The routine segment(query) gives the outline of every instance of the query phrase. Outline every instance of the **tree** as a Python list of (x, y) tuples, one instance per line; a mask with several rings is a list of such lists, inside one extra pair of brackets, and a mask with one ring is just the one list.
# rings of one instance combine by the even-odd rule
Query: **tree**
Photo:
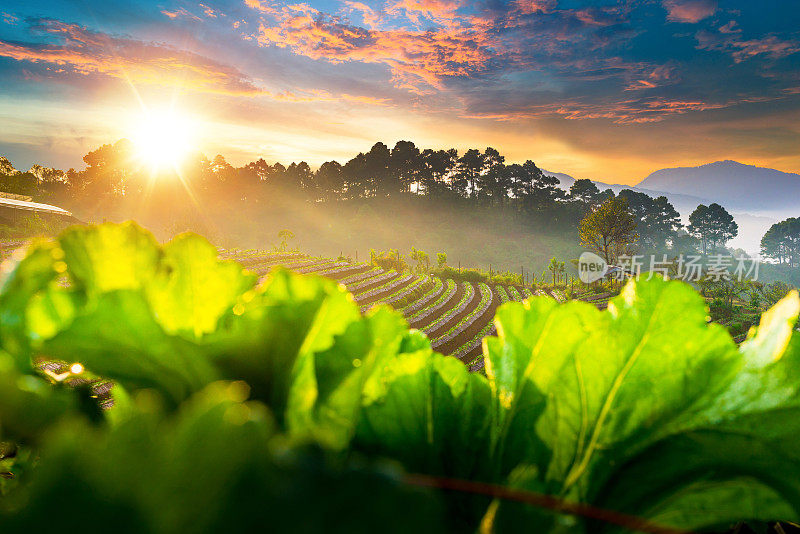
[(654, 199), (647, 194), (627, 189), (622, 189), (617, 197), (625, 199), (631, 212), (637, 220), (637, 231), (640, 242), (644, 247), (657, 250), (666, 248), (667, 242), (673, 242), (682, 226), (680, 219), (680, 215), (664, 196)]
[(399, 181), (390, 174), (389, 169), (390, 152), (387, 146), (381, 142), (377, 142), (366, 155), (366, 171), (373, 194), (382, 197), (388, 197), (400, 190)]
[(483, 156), (479, 150), (475, 149), (469, 149), (458, 161), (457, 168), (453, 182), (453, 186), (457, 193), (466, 198), (473, 198), (477, 196), (478, 181), (484, 166), (484, 161)]
[(278, 234), (279, 239), (281, 240), (278, 248), (280, 252), (286, 252), (288, 248), (288, 241), (295, 238), (294, 233), (287, 229), (282, 229)]
[(324, 201), (330, 201), (334, 200), (343, 193), (344, 187), (343, 167), (337, 161), (328, 161), (321, 165), (315, 174), (315, 179), (319, 196)]
[(636, 231), (637, 221), (628, 208), (627, 202), (623, 199), (608, 199), (596, 209), (590, 213), (580, 222), (579, 229), (581, 244), (602, 257), (610, 265), (615, 264), (619, 256), (628, 251), (630, 247), (638, 238)]
[(396, 186), (403, 192), (411, 192), (411, 187), (418, 179), (418, 174), (420, 166), (420, 151), (413, 142), (401, 140), (397, 142), (391, 152), (389, 161), (390, 175), (397, 180)]
[(484, 152), (483, 157), (483, 170), (478, 180), (479, 194), (479, 198), (485, 199), (491, 204), (503, 205), (508, 197), (509, 183), (508, 177), (504, 163), (505, 159), (495, 148), (487, 147)]
[(777, 260), (779, 264), (788, 264), (791, 268), (800, 265), (800, 218), (789, 218), (772, 225), (762, 238), (761, 243), (761, 251), (763, 256)]
[(455, 149), (445, 150), (437, 150), (425, 149), (420, 156), (421, 162), (419, 177), (422, 192), (426, 195), (433, 198), (441, 197), (447, 190), (447, 184), (445, 180), (457, 161), (457, 153)]
[(344, 198), (349, 199), (365, 198), (370, 195), (371, 187), (371, 181), (368, 173), (367, 158), (365, 154), (360, 153), (345, 164), (343, 169), (344, 185)]
[(428, 253), (414, 247), (412, 247), (410, 255), (410, 259), (416, 262), (415, 271), (419, 274), (425, 273), (429, 270), (430, 266), (430, 262)]
[(4, 156), (0, 156), (0, 174), (6, 175), (10, 175), (17, 174), (19, 171), (16, 170), (11, 162)]
[(784, 282), (777, 281), (762, 287), (762, 292), (764, 296), (764, 305), (767, 309), (773, 306), (787, 295), (787, 294), (795, 288)]
[(565, 272), (565, 262), (559, 261), (556, 257), (552, 257), (550, 261), (547, 268), (551, 272), (552, 278), (552, 282), (555, 286), (558, 280), (560, 280), (560, 274)]
[(588, 205), (596, 205), (601, 203), (607, 198), (590, 179), (577, 179), (572, 185), (569, 191), (569, 195), (571, 199)]
[(441, 269), (447, 266), (447, 254), (442, 252), (439, 252), (436, 254), (437, 258), (437, 266), (440, 270)]
[(522, 166), (524, 173), (524, 179), (526, 182), (523, 187), (518, 187), (523, 205), (523, 209), (530, 211), (537, 211), (547, 209), (556, 202), (565, 198), (566, 194), (562, 189), (558, 188), (559, 179), (554, 176), (544, 174), (536, 165), (533, 161), (527, 160)]
[(688, 231), (698, 237), (701, 241), (703, 254), (713, 251), (720, 246), (724, 246), (726, 242), (738, 235), (738, 226), (733, 217), (719, 204), (713, 203), (708, 206), (703, 205), (699, 205), (690, 216), (689, 221)]

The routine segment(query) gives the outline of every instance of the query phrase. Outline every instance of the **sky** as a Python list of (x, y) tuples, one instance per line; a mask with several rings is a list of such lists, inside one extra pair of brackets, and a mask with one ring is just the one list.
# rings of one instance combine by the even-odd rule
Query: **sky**
[(143, 117), (169, 110), (191, 124), (192, 140), (206, 155), (222, 154), (236, 166), (258, 158), (286, 163), (303, 160), (314, 166), (332, 158), (343, 162), (380, 140), (390, 146), (404, 138), (426, 148), (497, 148), (510, 162), (531, 159), (545, 169), (610, 183), (636, 183), (651, 172), (663, 167), (690, 166), (726, 159), (800, 173), (800, 11), (794, 1), (708, 0), (577, 1), (569, 0), (462, 1), (458, 0), (354, 0), (286, 3), (269, 0), (204, 1), (6, 0), (0, 4), (0, 152), (24, 170), (34, 163), (64, 168), (83, 168), (82, 156), (100, 145), (130, 136)]

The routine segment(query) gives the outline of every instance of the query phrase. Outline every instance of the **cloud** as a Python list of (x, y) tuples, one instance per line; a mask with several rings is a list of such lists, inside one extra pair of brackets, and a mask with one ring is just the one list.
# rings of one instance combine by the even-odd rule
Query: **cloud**
[(800, 43), (796, 40), (788, 40), (782, 39), (775, 35), (767, 35), (759, 38), (745, 39), (737, 32), (725, 32), (721, 29), (719, 34), (704, 30), (696, 33), (697, 49), (725, 52), (729, 53), (737, 64), (757, 56), (763, 56), (773, 59), (779, 59), (800, 52)]
[(737, 33), (742, 31), (738, 26), (737, 22), (734, 20), (732, 20), (727, 23), (719, 28), (719, 32), (724, 34)]
[(166, 10), (162, 10), (161, 13), (171, 19), (184, 19), (196, 21), (201, 21), (201, 18), (189, 12), (185, 8), (180, 8), (172, 11)]
[(18, 23), (19, 21), (19, 17), (15, 16), (15, 15), (4, 12), (0, 12), (0, 19), (2, 19), (3, 23), (10, 25), (14, 25)]
[[(628, 85), (647, 78), (661, 66), (657, 64), (620, 61), (617, 57), (604, 55), (600, 50), (625, 42), (640, 30), (624, 26), (629, 9), (623, 7), (585, 8), (577, 10), (559, 10), (554, 0), (520, 0), (496, 9), (476, 10), (473, 4), (447, 0), (396, 0), (381, 11), (356, 1), (345, 1), (346, 9), (361, 16), (363, 24), (359, 26), (342, 16), (321, 11), (306, 4), (287, 5), (263, 0), (245, 0), (247, 5), (259, 12), (259, 30), (253, 37), (262, 45), (289, 49), (295, 54), (339, 64), (352, 62), (383, 65), (388, 68), (394, 86), (419, 95), (428, 95), (445, 90), (460, 80), (496, 77), (512, 72), (530, 70), (561, 72), (568, 78), (597, 79), (621, 78)], [(647, 82), (660, 85), (663, 80), (657, 77)]]
[(648, 72), (645, 71), (646, 77), (634, 77), (625, 89), (627, 91), (643, 89), (652, 89), (665, 85), (677, 83), (678, 77), (676, 73), (676, 69), (668, 65), (661, 65)]
[(718, 110), (738, 104), (734, 101), (717, 103), (694, 100), (676, 100), (664, 98), (643, 98), (608, 102), (581, 102), (576, 100), (515, 107), (507, 111), (493, 111), (465, 113), (466, 118), (487, 118), (504, 121), (517, 121), (521, 119), (539, 119), (557, 117), (569, 120), (588, 120), (604, 119), (616, 124), (635, 124), (660, 122), (672, 116), (701, 111)]
[(518, 11), (523, 14), (548, 13), (552, 12), (557, 6), (557, 0), (515, 0), (513, 3)]
[(170, 86), (202, 92), (235, 95), (257, 95), (263, 92), (250, 78), (233, 67), (227, 66), (188, 51), (180, 50), (164, 44), (150, 43), (88, 30), (81, 26), (50, 19), (32, 20), (32, 29), (57, 40), (59, 44), (24, 43), (0, 40), (0, 56), (23, 62), (42, 64), (53, 75), (77, 74), (82, 75), (101, 75), (126, 80), (132, 83)]
[[(487, 31), (481, 28), (428, 30), (424, 31), (401, 29), (375, 30), (353, 25), (339, 17), (322, 12), (303, 4), (274, 6), (252, 0), (248, 0), (249, 4), (270, 17), (261, 22), (257, 39), (263, 46), (274, 45), (314, 59), (323, 59), (335, 63), (352, 62), (377, 63), (389, 66), (395, 85), (423, 95), (432, 88), (443, 89), (442, 79), (446, 77), (470, 76), (485, 72), (496, 55), (489, 47)], [(434, 10), (440, 3), (432, 2), (424, 5), (414, 4), (415, 9)]]
[(717, 9), (717, 4), (716, 0), (663, 0), (663, 5), (666, 9), (668, 13), (668, 21), (687, 23), (696, 23), (714, 14)]

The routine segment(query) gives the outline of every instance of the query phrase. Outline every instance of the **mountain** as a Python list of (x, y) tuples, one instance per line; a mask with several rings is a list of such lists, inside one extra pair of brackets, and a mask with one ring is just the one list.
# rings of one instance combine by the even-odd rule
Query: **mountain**
[(668, 168), (655, 171), (638, 184), (636, 188), (686, 195), (708, 199), (723, 205), (727, 210), (744, 211), (750, 213), (796, 211), (800, 210), (798, 203), (800, 196), (800, 175), (726, 160), (693, 167)]
[[(676, 171), (694, 171), (706, 167), (717, 169), (716, 174), (722, 174), (723, 168), (736, 169), (742, 167), (792, 176), (800, 183), (800, 175), (792, 175), (769, 169), (762, 169), (729, 161), (714, 163), (694, 168), (664, 169), (653, 173), (636, 186), (616, 184), (593, 181), (600, 190), (611, 189), (617, 195), (623, 188), (646, 194), (654, 198), (664, 195), (680, 214), (684, 224), (688, 224), (689, 216), (699, 204), (719, 203), (728, 208), (739, 226), (739, 235), (728, 244), (733, 248), (741, 248), (755, 255), (759, 250), (761, 237), (772, 224), (787, 217), (799, 215), (800, 207), (795, 199), (799, 198), (796, 193), (785, 202), (768, 204), (764, 200), (766, 188), (755, 191), (747, 198), (731, 199), (737, 195), (722, 194), (709, 188), (706, 190), (694, 189), (691, 180), (683, 181), (678, 178), (681, 173)], [(555, 176), (560, 180), (559, 187), (567, 191), (576, 179), (570, 175), (543, 170), (546, 175)], [(689, 187), (677, 187), (670, 182), (673, 177), (678, 184), (689, 184)], [(765, 204), (776, 206), (771, 209), (758, 208)], [(725, 176), (736, 176), (735, 171)]]
[[(707, 204), (714, 201), (690, 194), (679, 194), (666, 192), (662, 190), (658, 190), (629, 185), (619, 184), (610, 184), (593, 180), (593, 183), (602, 191), (610, 188), (616, 195), (623, 189), (629, 189), (637, 192), (644, 193), (654, 198), (665, 195), (668, 199), (679, 212), (687, 217), (699, 204)], [(570, 175), (543, 170), (544, 175), (553, 176), (560, 180), (558, 187), (565, 190), (569, 189), (576, 179)]]
[(565, 190), (569, 190), (571, 186), (576, 180), (575, 178), (567, 174), (563, 173), (553, 172), (542, 169), (542, 173), (547, 176), (555, 177), (560, 181), (558, 187)]

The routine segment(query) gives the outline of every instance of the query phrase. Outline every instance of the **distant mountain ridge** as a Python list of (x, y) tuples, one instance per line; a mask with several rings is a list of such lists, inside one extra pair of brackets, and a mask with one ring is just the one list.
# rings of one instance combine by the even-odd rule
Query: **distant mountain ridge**
[[(752, 253), (757, 253), (761, 237), (771, 224), (781, 219), (792, 216), (800, 216), (800, 174), (783, 172), (779, 170), (748, 165), (729, 160), (723, 160), (695, 167), (666, 168), (654, 172), (634, 186), (593, 181), (602, 190), (610, 188), (616, 193), (623, 189), (629, 189), (656, 197), (664, 194), (681, 214), (684, 222), (688, 222), (688, 215), (700, 204), (720, 203), (733, 215), (739, 225), (739, 236), (730, 244), (735, 247), (741, 247)], [(543, 170), (545, 174), (557, 177), (561, 182), (559, 186), (566, 190), (576, 181), (571, 175)]]
[(800, 211), (800, 174), (785, 172), (773, 169), (744, 164), (729, 160), (723, 160), (695, 167), (683, 167), (663, 169), (654, 172), (637, 184), (637, 188), (698, 197), (712, 200), (731, 210), (754, 212), (791, 210)]

